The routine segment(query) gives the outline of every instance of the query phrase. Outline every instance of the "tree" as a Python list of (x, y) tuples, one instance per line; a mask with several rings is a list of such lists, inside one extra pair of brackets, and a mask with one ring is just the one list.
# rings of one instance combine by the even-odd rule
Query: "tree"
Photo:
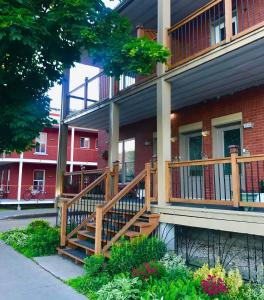
[(52, 122), (49, 117), (50, 101), (46, 94), (50, 87), (61, 80), (64, 69), (71, 66), (80, 59), (81, 52), (84, 48), (94, 60), (101, 63), (107, 74), (117, 77), (126, 72), (133, 71), (144, 74), (149, 73), (157, 62), (165, 62), (169, 54), (168, 50), (154, 42), (146, 39), (136, 39), (131, 36), (131, 27), (128, 20), (121, 17), (115, 12), (105, 7), (104, 3), (100, 0), (0, 0), (0, 103), (1, 107), (0, 130), (0, 153), (4, 150), (18, 152), (27, 150), (33, 146), (32, 141), (44, 127), (51, 126)]

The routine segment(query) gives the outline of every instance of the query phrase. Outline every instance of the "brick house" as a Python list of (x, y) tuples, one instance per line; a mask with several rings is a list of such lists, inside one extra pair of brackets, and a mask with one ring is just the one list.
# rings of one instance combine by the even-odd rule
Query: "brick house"
[[(245, 277), (253, 278), (256, 274), (252, 266), (263, 265), (264, 225), (264, 143), (263, 139), (264, 121), (264, 58), (263, 54), (264, 38), (264, 1), (205, 0), (193, 1), (182, 0), (130, 1), (122, 1), (116, 10), (122, 15), (130, 19), (134, 28), (134, 35), (145, 36), (163, 44), (171, 49), (171, 57), (166, 66), (159, 64), (156, 71), (150, 76), (136, 76), (132, 74), (125, 74), (118, 80), (108, 77), (102, 72), (87, 82), (90, 93), (84, 100), (84, 109), (73, 115), (65, 112), (63, 126), (79, 126), (104, 130), (108, 133), (108, 165), (111, 169), (114, 162), (119, 161), (119, 186), (127, 188), (118, 193), (114, 188), (112, 202), (122, 198), (129, 187), (135, 188), (137, 179), (145, 172), (147, 177), (143, 191), (143, 200), (152, 199), (151, 211), (160, 215), (159, 234), (167, 241), (169, 248), (183, 255), (190, 263), (200, 259), (210, 263), (219, 256), (223, 263), (223, 255), (238, 265), (241, 260), (245, 265), (243, 270)], [(239, 244), (241, 249), (236, 249), (238, 261), (230, 258), (231, 254), (226, 252), (229, 244)], [(64, 88), (66, 89), (69, 78), (66, 71)], [(151, 162), (151, 170), (148, 174), (148, 162)], [(67, 98), (74, 98), (74, 94), (69, 93)], [(65, 151), (66, 143), (59, 151)], [(65, 97), (64, 106), (69, 105)], [(199, 251), (192, 251), (197, 247)]]
[[(34, 196), (30, 199), (28, 191), (31, 189), (44, 191), (43, 195), (38, 195), (43, 200), (49, 200), (45, 202), (53, 202), (55, 197), (56, 166), (57, 162), (58, 140), (59, 126), (55, 124), (53, 128), (44, 128), (37, 139), (37, 145), (35, 149), (24, 153), (18, 154), (14, 153), (10, 154), (4, 153), (0, 158), (0, 172), (1, 204), (12, 203), (8, 200), (14, 200), (23, 201), (34, 200)], [(73, 127), (68, 130), (67, 165), (67, 172), (80, 171), (82, 167), (88, 170), (97, 168), (98, 145), (98, 131)], [(58, 120), (60, 115), (52, 113), (51, 115)]]

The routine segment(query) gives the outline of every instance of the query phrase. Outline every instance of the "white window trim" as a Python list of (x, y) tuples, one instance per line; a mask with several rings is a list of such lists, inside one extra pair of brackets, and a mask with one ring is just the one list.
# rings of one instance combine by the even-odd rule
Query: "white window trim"
[[(80, 137), (80, 149), (91, 149), (91, 141), (90, 137)], [(86, 138), (88, 141), (88, 147), (83, 146), (81, 145), (81, 141), (83, 138), (85, 142)]]
[[(33, 189), (34, 191), (34, 182), (35, 180), (34, 177), (35, 179), (34, 174), (35, 172), (39, 171), (43, 172), (43, 191), (45, 191), (46, 176), (46, 170), (44, 169), (34, 169), (33, 172), (33, 183), (32, 181), (33, 185), (32, 183)], [(40, 181), (39, 179), (38, 181)]]
[[(37, 155), (47, 155), (47, 140), (48, 134), (45, 132), (40, 132), (39, 136), (36, 140), (36, 144), (37, 143), (41, 145), (43, 145), (44, 143), (45, 147), (45, 151), (43, 152), (36, 151), (36, 147), (35, 150), (34, 154)], [(40, 134), (44, 134), (45, 136), (44, 142), (42, 141), (39, 142), (37, 141), (40, 136)]]

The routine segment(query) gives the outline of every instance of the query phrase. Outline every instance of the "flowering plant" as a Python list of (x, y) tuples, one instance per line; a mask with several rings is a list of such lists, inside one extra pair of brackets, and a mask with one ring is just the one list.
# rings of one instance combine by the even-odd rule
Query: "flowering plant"
[(165, 270), (163, 266), (156, 262), (150, 262), (148, 263), (144, 263), (137, 268), (132, 269), (132, 276), (135, 277), (139, 277), (140, 279), (145, 280), (149, 279), (151, 277), (161, 278), (164, 274), (165, 272)]
[(228, 288), (227, 288), (223, 279), (216, 276), (215, 275), (211, 275), (209, 274), (207, 278), (201, 281), (201, 285), (203, 293), (206, 294), (211, 297), (217, 296), (219, 295), (228, 293)]

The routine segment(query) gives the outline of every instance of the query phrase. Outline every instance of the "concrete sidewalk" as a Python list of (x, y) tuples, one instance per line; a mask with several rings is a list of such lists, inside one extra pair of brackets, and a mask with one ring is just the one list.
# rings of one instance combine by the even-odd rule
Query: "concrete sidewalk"
[(47, 217), (56, 216), (56, 209), (54, 208), (45, 208), (41, 209), (36, 209), (16, 210), (6, 210), (0, 211), (0, 220), (9, 219), (15, 219), (32, 218), (36, 218)]
[(77, 293), (70, 287), (66, 285), (61, 281), (53, 276), (35, 263), (21, 255), (11, 248), (0, 241), (0, 288), (1, 294), (5, 300), (28, 300), (32, 299), (37, 300), (87, 300), (87, 298)]

